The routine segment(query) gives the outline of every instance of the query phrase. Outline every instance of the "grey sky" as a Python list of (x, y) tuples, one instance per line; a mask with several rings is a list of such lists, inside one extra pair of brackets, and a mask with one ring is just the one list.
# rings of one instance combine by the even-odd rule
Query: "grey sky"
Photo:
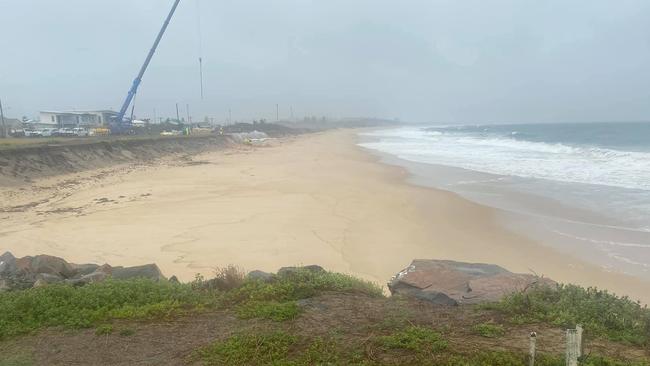
[[(363, 116), (399, 117), (405, 120), (429, 122), (497, 122), (650, 120), (650, 0), (506, 0), (500, 1), (292, 0), (183, 0), (144, 79), (136, 101), (136, 116), (149, 118), (156, 107), (159, 116), (175, 114), (174, 103), (189, 104), (195, 119), (208, 115), (222, 120), (231, 106), (234, 119), (275, 118), (275, 103), (280, 103), (281, 116), (287, 116), (291, 104), (296, 115)], [(0, 92), (9, 116), (36, 116), (39, 109), (118, 109), (169, 8), (172, 0), (0, 0), (1, 53)], [(199, 95), (197, 3), (201, 13), (206, 98), (202, 102)]]

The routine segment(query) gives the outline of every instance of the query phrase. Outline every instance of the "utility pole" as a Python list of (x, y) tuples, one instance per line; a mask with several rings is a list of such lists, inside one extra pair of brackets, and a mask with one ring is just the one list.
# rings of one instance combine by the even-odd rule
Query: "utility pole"
[(179, 123), (181, 122), (180, 119), (178, 104), (177, 102), (176, 104), (176, 108), (177, 122)]
[(2, 130), (0, 136), (2, 138), (6, 138), (7, 136), (7, 134), (5, 120), (2, 106), (2, 102), (0, 98), (0, 114), (1, 126)]

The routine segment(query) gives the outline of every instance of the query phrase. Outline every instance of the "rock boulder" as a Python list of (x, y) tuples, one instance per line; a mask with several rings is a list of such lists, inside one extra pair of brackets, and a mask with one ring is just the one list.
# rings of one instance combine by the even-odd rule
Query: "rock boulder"
[(147, 264), (145, 265), (129, 267), (112, 267), (112, 277), (119, 280), (137, 278), (145, 278), (155, 280), (166, 280), (158, 266), (155, 264)]
[(501, 267), (492, 264), (468, 263), (445, 260), (414, 260), (410, 266), (393, 277), (388, 285), (392, 295), (402, 295), (416, 298), (438, 304), (451, 305), (472, 304), (496, 301), (511, 293), (524, 290), (534, 284), (539, 283), (554, 285), (554, 281), (529, 274), (521, 274), (513, 273)]
[(253, 270), (255, 271), (252, 271), (247, 274), (247, 278), (250, 279), (259, 281), (264, 282), (270, 282), (275, 278), (274, 274), (258, 270)]
[(38, 287), (61, 282), (78, 286), (103, 281), (110, 277), (117, 279), (146, 278), (156, 280), (165, 280), (158, 266), (154, 264), (130, 267), (112, 267), (107, 264), (102, 265), (92, 264), (80, 264), (68, 263), (64, 259), (47, 255), (28, 256), (16, 259), (10, 252), (0, 255), (0, 291), (20, 290), (34, 287)]
[(23, 257), (16, 260), (16, 263), (18, 270), (24, 273), (39, 274), (47, 274), (57, 276), (64, 278), (69, 278), (75, 276), (75, 271), (70, 264), (61, 258), (47, 255), (38, 255), (33, 257), (29, 256)]
[(16, 259), (13, 255), (13, 254), (9, 252), (5, 252), (4, 254), (0, 255), (0, 275), (7, 274), (15, 274), (17, 270)]

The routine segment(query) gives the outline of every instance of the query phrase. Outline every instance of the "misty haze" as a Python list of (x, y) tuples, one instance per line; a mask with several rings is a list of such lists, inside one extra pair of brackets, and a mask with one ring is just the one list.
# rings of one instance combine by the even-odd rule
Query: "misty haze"
[(0, 365), (533, 365), (650, 366), (650, 121), (650, 1), (467, 0), (397, 1), (0, 0), (2, 62), (0, 66)]

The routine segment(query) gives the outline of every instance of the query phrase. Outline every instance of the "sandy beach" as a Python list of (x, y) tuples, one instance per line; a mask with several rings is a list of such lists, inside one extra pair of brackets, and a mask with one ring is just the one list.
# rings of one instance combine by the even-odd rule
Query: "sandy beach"
[(274, 271), (283, 266), (303, 264), (318, 264), (330, 270), (353, 274), (381, 284), (417, 257), (495, 263), (513, 271), (542, 274), (558, 281), (605, 288), (650, 303), (650, 283), (630, 276), (609, 272), (556, 251), (545, 245), (508, 230), (499, 223), (493, 209), (470, 202), (453, 193), (408, 184), (406, 170), (380, 163), (376, 157), (356, 145), (357, 137), (355, 130), (338, 130), (272, 141), (268, 146), (240, 147), (197, 155), (190, 161), (169, 161), (152, 165), (115, 167), (39, 180), (22, 188), (1, 188), (0, 221), (0, 253), (7, 250), (17, 255), (51, 254), (78, 263), (88, 262), (133, 265), (156, 262), (167, 276), (175, 275), (184, 280), (191, 280), (196, 273), (210, 274), (213, 268), (234, 264), (248, 270)]

